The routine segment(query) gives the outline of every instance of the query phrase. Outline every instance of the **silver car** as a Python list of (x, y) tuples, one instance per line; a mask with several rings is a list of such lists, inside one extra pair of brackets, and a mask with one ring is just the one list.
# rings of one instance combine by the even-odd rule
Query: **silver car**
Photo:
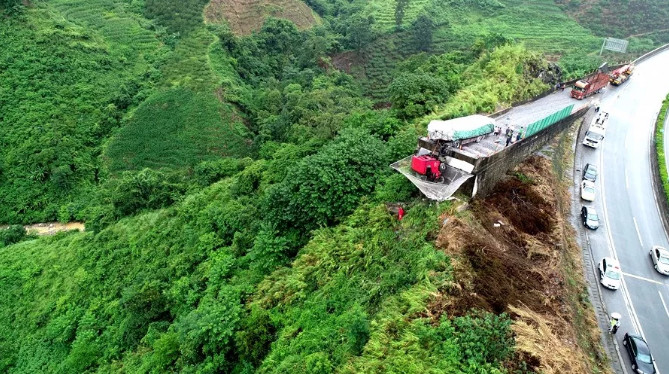
[(650, 255), (654, 265), (654, 268), (660, 273), (665, 275), (669, 275), (669, 252), (664, 248), (660, 246), (654, 246), (650, 251)]
[(593, 182), (587, 180), (583, 180), (581, 183), (581, 197), (583, 200), (590, 201), (594, 201), (595, 197), (595, 186)]

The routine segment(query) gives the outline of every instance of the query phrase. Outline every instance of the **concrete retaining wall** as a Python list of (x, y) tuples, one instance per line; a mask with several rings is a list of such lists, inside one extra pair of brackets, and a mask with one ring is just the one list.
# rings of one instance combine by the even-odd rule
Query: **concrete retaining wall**
[(553, 139), (557, 135), (566, 129), (577, 119), (583, 116), (590, 107), (585, 107), (560, 121), (533, 135), (507, 147), (503, 150), (488, 157), (482, 158), (476, 161), (474, 169), (472, 173), (476, 175), (475, 180), (474, 178), (461, 187), (461, 191), (472, 197), (474, 190), (474, 185), (476, 182), (476, 196), (484, 196), (491, 192), (496, 184), (506, 176), (506, 172), (522, 162)]

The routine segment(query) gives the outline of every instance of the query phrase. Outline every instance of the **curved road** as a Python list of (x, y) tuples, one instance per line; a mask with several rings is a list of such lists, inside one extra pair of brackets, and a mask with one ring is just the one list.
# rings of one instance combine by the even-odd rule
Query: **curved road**
[(623, 315), (619, 332), (615, 338), (623, 358), (625, 372), (631, 373), (631, 365), (622, 345), (622, 338), (625, 332), (634, 332), (645, 337), (656, 361), (656, 367), (659, 373), (669, 374), (669, 277), (658, 274), (654, 269), (649, 254), (652, 245), (661, 245), (669, 248), (669, 241), (662, 225), (651, 183), (650, 149), (653, 126), (662, 101), (669, 91), (669, 51), (665, 51), (639, 64), (630, 80), (619, 87), (609, 86), (601, 98), (601, 109), (610, 113), (605, 140), (599, 149), (590, 149), (579, 144), (583, 149), (576, 165), (580, 172), (587, 162), (598, 166), (600, 173), (596, 182), (597, 196), (594, 205), (600, 216), (600, 229), (588, 232), (594, 260), (599, 261), (602, 257), (611, 256), (620, 260), (623, 273), (623, 287), (616, 292), (600, 287), (600, 292), (609, 312), (617, 311)]

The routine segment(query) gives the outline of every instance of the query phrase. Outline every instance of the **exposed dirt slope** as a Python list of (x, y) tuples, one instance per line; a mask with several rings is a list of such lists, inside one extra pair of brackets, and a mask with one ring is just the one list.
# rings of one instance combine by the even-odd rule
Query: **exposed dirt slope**
[(247, 35), (255, 31), (260, 29), (265, 19), (270, 16), (289, 20), (293, 22), (301, 29), (306, 29), (318, 22), (312, 10), (306, 4), (299, 0), (212, 0), (204, 9), (205, 21), (209, 23), (217, 23), (228, 22), (233, 32), (239, 35)]
[(451, 256), (456, 275), (456, 285), (437, 297), (429, 312), (437, 318), (442, 312), (450, 316), (465, 314), (471, 308), (488, 310), (497, 313), (507, 312), (513, 317), (519, 359), (528, 363), (532, 369), (546, 373), (585, 373), (609, 369), (600, 367), (602, 355), (592, 362), (588, 357), (600, 355), (599, 336), (593, 312), (582, 292), (584, 286), (580, 250), (571, 239), (573, 230), (563, 216), (569, 209), (562, 209), (559, 201), (566, 201), (565, 192), (552, 174), (550, 161), (535, 155), (518, 168), (514, 177), (498, 184), (496, 190), (485, 199), (473, 202), (472, 216), (448, 217), (438, 236), (437, 245)]

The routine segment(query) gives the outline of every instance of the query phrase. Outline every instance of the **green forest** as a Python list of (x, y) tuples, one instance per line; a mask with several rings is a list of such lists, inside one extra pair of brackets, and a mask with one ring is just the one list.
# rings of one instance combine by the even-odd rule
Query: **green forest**
[[(669, 34), (636, 28), (638, 16), (660, 25), (669, 8), (663, 0), (645, 1), (642, 16), (630, 11), (612, 23), (605, 11), (595, 25), (578, 10), (587, 5), (587, 12), (630, 1), (410, 0), (306, 0), (312, 25), (299, 27), (287, 18), (267, 17), (259, 28), (248, 34), (237, 33), (224, 21), (212, 21), (216, 9), (284, 14), (304, 8), (273, 9), (271, 2), (259, 0), (243, 10), (244, 2), (231, 0), (0, 0), (0, 226), (0, 372), (15, 373), (360, 373), (536, 373), (538, 364), (516, 351), (512, 316), (504, 310), (473, 308), (453, 315), (427, 316), (425, 310), (437, 292), (453, 286), (456, 272), (448, 256), (434, 244), (443, 216), (456, 213), (451, 203), (429, 204), (406, 179), (387, 165), (412, 153), (428, 119), (490, 113), (536, 95), (607, 61), (625, 61), (669, 41)], [(84, 221), (87, 230), (39, 237), (25, 231), (23, 224)], [(598, 55), (603, 36), (630, 37), (629, 53)], [(400, 202), (407, 206), (407, 216), (401, 222), (387, 212), (387, 205)], [(537, 76), (557, 65), (562, 75), (542, 80)]]

